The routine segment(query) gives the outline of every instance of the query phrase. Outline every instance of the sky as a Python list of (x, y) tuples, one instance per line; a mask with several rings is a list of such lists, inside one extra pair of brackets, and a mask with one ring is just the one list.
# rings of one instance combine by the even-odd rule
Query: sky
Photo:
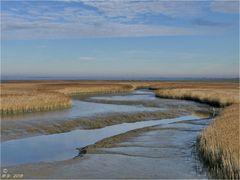
[(96, 77), (118, 77), (122, 78), (145, 77), (179, 77), (230, 78), (239, 76), (239, 1), (180, 1), (163, 1), (159, 0), (137, 1), (99, 1), (63, 0), (49, 1), (43, 0), (39, 1), (35, 0), (23, 1), (15, 0), (2, 0), (1, 5), (1, 76), (59, 76)]

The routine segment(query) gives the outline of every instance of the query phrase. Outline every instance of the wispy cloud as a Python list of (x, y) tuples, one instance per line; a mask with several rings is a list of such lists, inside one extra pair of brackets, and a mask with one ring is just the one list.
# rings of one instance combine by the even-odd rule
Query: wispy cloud
[(192, 22), (193, 25), (205, 26), (212, 27), (227, 27), (232, 25), (230, 23), (222, 22), (211, 21), (209, 20), (198, 18), (199, 19), (194, 19)]
[(92, 61), (96, 60), (96, 57), (88, 56), (82, 56), (81, 58), (80, 56), (78, 60), (81, 61)]
[(212, 2), (211, 5), (211, 9), (214, 11), (224, 13), (239, 13), (239, 1), (237, 0), (238, 1), (234, 0), (236, 1), (228, 0), (223, 1), (219, 0), (216, 0)]
[(183, 16), (193, 16), (198, 15), (202, 13), (202, 9), (201, 7), (204, 3), (199, 2), (183, 1), (161, 1), (157, 0), (151, 1), (125, 1), (121, 0), (119, 1), (84, 1), (84, 4), (95, 7), (96, 8), (101, 12), (103, 12), (106, 16), (111, 17), (124, 17), (128, 19), (132, 19), (141, 14), (159, 14), (167, 16), (176, 17)]
[[(93, 1), (65, 0), (65, 1), (54, 2), (48, 1), (23, 1), (19, 2), (9, 1), (10, 2), (4, 1), (2, 4), (2, 22), (1, 26), (3, 39), (35, 39), (70, 38), (97, 37), (131, 37), (154, 36), (179, 35), (196, 35), (209, 33), (210, 29), (201, 28), (188, 25), (179, 25), (164, 23), (160, 20), (156, 21), (159, 23), (151, 23), (151, 16), (163, 17), (168, 17), (171, 19), (178, 19), (178, 18), (187, 20), (194, 18), (201, 18), (201, 17), (209, 3), (196, 1), (155, 1)], [(193, 23), (200, 25), (214, 25), (214, 22), (198, 20)], [(212, 8), (215, 10), (220, 10), (219, 6), (212, 4)], [(145, 17), (150, 19), (147, 23)], [(215, 25), (220, 25), (220, 23), (215, 23)]]

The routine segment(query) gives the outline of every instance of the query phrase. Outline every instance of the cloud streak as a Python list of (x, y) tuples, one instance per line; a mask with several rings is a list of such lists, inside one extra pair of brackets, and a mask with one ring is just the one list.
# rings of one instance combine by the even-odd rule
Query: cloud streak
[(124, 17), (130, 20), (136, 17), (141, 14), (159, 14), (167, 16), (176, 17), (194, 16), (198, 15), (202, 13), (202, 10), (199, 5), (203, 5), (203, 3), (187, 1), (161, 1), (157, 0), (151, 1), (123, 1), (119, 0), (121, 1), (83, 1), (86, 5), (92, 6), (96, 8), (101, 12), (103, 12), (106, 16), (111, 17)]
[(82, 56), (81, 58), (80, 56), (78, 60), (81, 61), (88, 61), (86, 62), (91, 61), (95, 61), (96, 59), (96, 57), (88, 56)]
[[(166, 1), (80, 1), (76, 0), (72, 1), (51, 2), (49, 1), (33, 2), (29, 1), (15, 2), (3, 2), (2, 15), (2, 35), (1, 39), (50, 39), (69, 38), (116, 37), (134, 37), (157, 36), (182, 35), (198, 35), (207, 34), (212, 31), (203, 27), (206, 26), (216, 26), (222, 24), (219, 22), (214, 24), (214, 22), (200, 20), (196, 20), (194, 23), (202, 26), (202, 28), (196, 27), (189, 25), (176, 25), (167, 23), (163, 23), (159, 20), (157, 24), (151, 23), (151, 16), (163, 17), (167, 17), (171, 19), (188, 19), (201, 17), (208, 3), (193, 1), (192, 2), (188, 1), (183, 2), (179, 1), (168, 2)], [(223, 10), (212, 3), (211, 7), (215, 10)], [(149, 18), (148, 24), (144, 18)]]
[(200, 19), (196, 19), (192, 21), (192, 24), (195, 25), (201, 26), (216, 27), (228, 27), (232, 24), (223, 22), (217, 22), (204, 19), (198, 18)]
[(227, 1), (215, 0), (217, 1), (213, 1), (211, 4), (211, 10), (218, 12), (225, 13), (239, 13), (239, 1)]

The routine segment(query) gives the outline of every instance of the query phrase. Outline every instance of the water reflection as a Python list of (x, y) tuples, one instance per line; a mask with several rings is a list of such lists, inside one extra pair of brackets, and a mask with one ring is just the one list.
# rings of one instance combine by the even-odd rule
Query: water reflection
[(73, 157), (78, 154), (76, 148), (84, 147), (106, 138), (130, 131), (136, 129), (157, 125), (162, 125), (180, 121), (187, 120), (200, 119), (195, 116), (184, 116), (179, 118), (160, 120), (154, 120), (132, 123), (126, 123), (110, 126), (104, 128), (91, 130), (76, 130), (66, 133), (57, 134), (49, 135), (45, 135), (22, 139), (16, 140), (12, 140), (1, 143), (1, 152), (2, 158), (1, 160), (2, 166), (10, 166), (20, 164), (37, 162), (41, 162), (58, 161), (68, 159)]
[(87, 102), (78, 100), (73, 100), (73, 107), (69, 109), (58, 111), (47, 112), (35, 113), (25, 114), (13, 116), (8, 116), (1, 119), (3, 123), (8, 121), (10, 120), (19, 122), (24, 121), (32, 121), (36, 120), (37, 121), (41, 120), (42, 121), (63, 120), (72, 119), (80, 117), (87, 117), (99, 114), (108, 113), (119, 113), (140, 112), (151, 112), (155, 111), (162, 110), (161, 108), (152, 108), (140, 106), (121, 105), (107, 104), (103, 104), (91, 102)]

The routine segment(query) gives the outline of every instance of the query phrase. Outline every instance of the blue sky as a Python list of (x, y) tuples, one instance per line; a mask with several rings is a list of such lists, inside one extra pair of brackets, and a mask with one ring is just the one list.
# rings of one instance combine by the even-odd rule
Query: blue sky
[(50, 1), (44, 0), (40, 1), (2, 1), (1, 8), (1, 40), (2, 46), (1, 75), (20, 75), (73, 76), (137, 77), (238, 77), (239, 65), (239, 1), (233, 1), (119, 1), (82, 1), (78, 0)]

